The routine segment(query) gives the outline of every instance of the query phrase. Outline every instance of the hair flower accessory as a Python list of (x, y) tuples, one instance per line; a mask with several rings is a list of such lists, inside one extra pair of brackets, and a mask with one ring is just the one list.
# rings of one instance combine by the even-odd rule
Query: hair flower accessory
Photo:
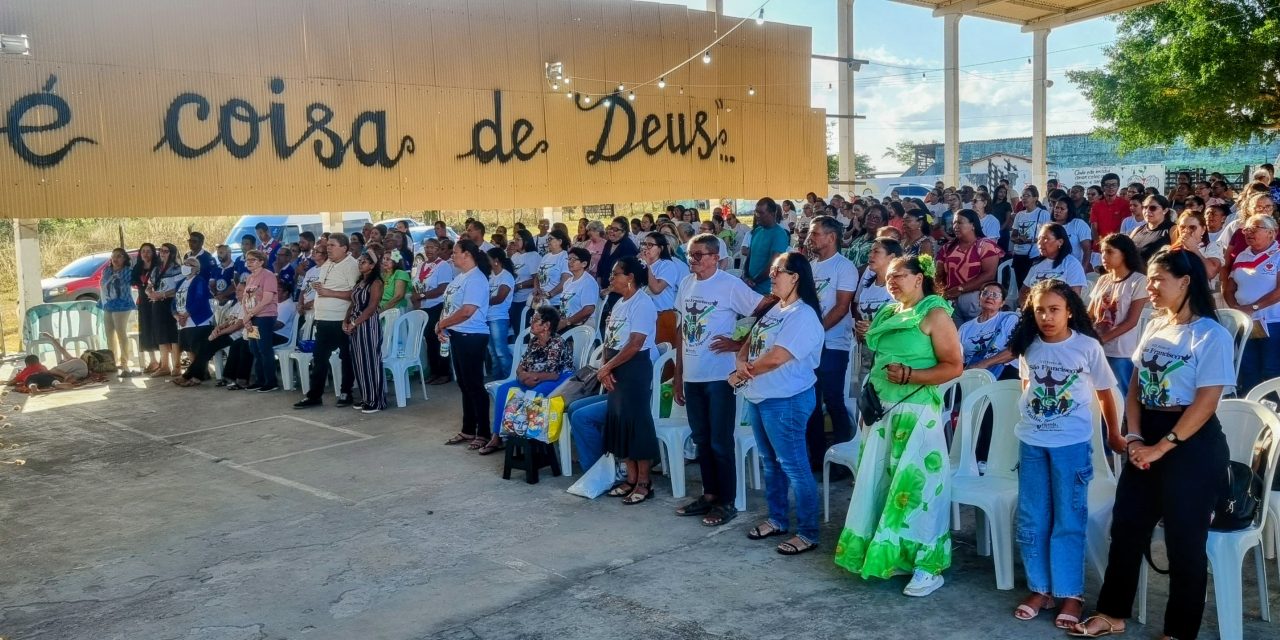
[(930, 278), (934, 278), (936, 275), (936, 265), (933, 257), (926, 254), (917, 256), (917, 260), (920, 266), (922, 274)]
[(398, 263), (403, 262), (403, 258), (400, 250), (397, 249), (392, 251), (390, 255), (393, 261)]

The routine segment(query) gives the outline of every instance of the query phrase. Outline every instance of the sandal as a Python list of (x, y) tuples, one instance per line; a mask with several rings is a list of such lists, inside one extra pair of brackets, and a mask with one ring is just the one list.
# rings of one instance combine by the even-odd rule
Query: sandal
[(504, 449), (503, 443), (501, 439), (497, 439), (496, 443), (491, 441), (479, 448), (478, 454), (483, 456), (495, 453)]
[(704, 496), (700, 496), (695, 500), (685, 504), (675, 510), (676, 515), (681, 516), (695, 516), (704, 515), (710, 512), (715, 505), (712, 501), (707, 500)]
[(157, 370), (160, 366), (158, 362), (152, 362), (145, 367), (142, 371), (143, 374), (149, 374)]
[(1080, 622), (1080, 615), (1082, 614), (1084, 605), (1083, 601), (1078, 598), (1065, 598), (1061, 609), (1054, 621), (1055, 626), (1061, 629), (1068, 630)]
[(150, 373), (149, 378), (159, 378), (168, 377), (172, 375), (171, 371), (167, 368), (159, 368)]
[(1037, 617), (1041, 611), (1053, 609), (1056, 605), (1052, 597), (1041, 593), (1033, 592), (1018, 605), (1013, 612), (1013, 616), (1019, 620), (1028, 621)]
[(811, 551), (819, 547), (818, 543), (807, 543), (798, 536), (794, 536), (791, 540), (779, 544), (776, 549), (779, 554), (789, 556), (797, 555)]
[[(1113, 635), (1119, 635), (1125, 633), (1125, 627), (1121, 626), (1118, 629), (1111, 620), (1102, 615), (1093, 615), (1069, 629), (1067, 635), (1074, 637), (1091, 638), (1098, 638)], [(1106, 624), (1107, 628), (1094, 631), (1089, 631), (1089, 624), (1095, 620), (1100, 620)]]
[[(775, 527), (771, 522), (765, 522), (755, 527), (746, 534), (749, 540), (760, 540), (775, 536), (787, 535), (788, 531)], [(763, 529), (763, 527), (768, 527), (768, 530)]]
[(478, 437), (473, 438), (470, 444), (468, 444), (468, 450), (478, 450), (482, 448), (488, 444), (488, 440), (477, 436)]
[(609, 491), (607, 495), (610, 497), (623, 497), (627, 496), (634, 491), (636, 484), (629, 482), (621, 482)]
[[(638, 482), (631, 493), (621, 502), (625, 505), (633, 505), (641, 503), (645, 501), (653, 495), (652, 482)], [(646, 491), (642, 494), (639, 492), (642, 488)]]
[(475, 438), (471, 436), (460, 433), (458, 433), (445, 442), (445, 445), (457, 445), (470, 442)]
[(731, 504), (724, 504), (713, 507), (709, 513), (700, 521), (703, 526), (713, 527), (722, 525), (734, 519), (738, 513), (737, 509)]

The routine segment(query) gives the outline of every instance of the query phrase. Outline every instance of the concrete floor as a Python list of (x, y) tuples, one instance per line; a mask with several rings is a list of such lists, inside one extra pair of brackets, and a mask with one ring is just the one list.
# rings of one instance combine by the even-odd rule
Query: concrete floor
[[(835, 518), (823, 530), (824, 550), (793, 559), (777, 555), (772, 544), (747, 541), (744, 532), (761, 517), (761, 495), (752, 491), (749, 511), (724, 528), (710, 529), (670, 513), (677, 504), (663, 478), (656, 501), (628, 508), (606, 497), (592, 501), (566, 494), (567, 478), (545, 478), (539, 485), (500, 480), (501, 455), (484, 458), (440, 443), (455, 429), (459, 403), (455, 386), (430, 387), (431, 399), (369, 417), (347, 409), (291, 410), (294, 393), (254, 394), (133, 381), (26, 400), (21, 414), (11, 409), (19, 393), (6, 396), (0, 462), (25, 461), (25, 465), (0, 464), (0, 535), (4, 536), (0, 580), (0, 637), (7, 639), (247, 640), (265, 638), (421, 639), (596, 638), (1061, 638), (1046, 614), (1027, 624), (1009, 616), (1020, 594), (995, 590), (991, 562), (973, 553), (971, 525), (959, 535), (947, 586), (922, 601), (899, 595), (905, 579), (866, 583), (835, 567), (830, 557), (850, 491), (846, 485), (834, 491)], [(1280, 629), (1260, 620), (1251, 564), (1246, 566), (1245, 637), (1276, 638)], [(1152, 578), (1152, 621), (1160, 621), (1167, 582)], [(1128, 637), (1155, 637), (1159, 627), (1132, 625)], [(1202, 637), (1217, 637), (1212, 600)], [(1089, 593), (1096, 596), (1097, 578), (1090, 574)]]

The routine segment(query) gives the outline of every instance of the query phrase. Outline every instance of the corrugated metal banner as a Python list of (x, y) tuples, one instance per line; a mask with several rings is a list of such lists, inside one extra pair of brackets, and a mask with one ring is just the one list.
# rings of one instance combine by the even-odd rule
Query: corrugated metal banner
[[(713, 16), (672, 5), (613, 0), (6, 0), (0, 6), (0, 33), (29, 35), (30, 55), (0, 55), (0, 218), (102, 217), (529, 207), (715, 196), (743, 198), (810, 191), (826, 182), (824, 113), (809, 108), (809, 28), (747, 24), (716, 47), (710, 66), (697, 61), (667, 78), (667, 87), (641, 86), (634, 101), (598, 99), (617, 85), (647, 81), (716, 38)], [(560, 61), (574, 82), (553, 92), (543, 65)], [(568, 88), (596, 95), (589, 103), (565, 96)], [(737, 19), (720, 18), (721, 34)]]

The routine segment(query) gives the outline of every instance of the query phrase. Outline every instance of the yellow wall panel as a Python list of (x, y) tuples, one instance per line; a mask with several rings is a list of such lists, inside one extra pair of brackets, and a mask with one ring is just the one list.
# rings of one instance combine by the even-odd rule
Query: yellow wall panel
[[(29, 218), (194, 215), (381, 209), (395, 210), (559, 206), (621, 201), (804, 192), (825, 180), (824, 115), (807, 106), (809, 29), (748, 23), (714, 49), (710, 66), (695, 58), (689, 67), (667, 74), (667, 88), (636, 87), (687, 59), (737, 22), (677, 5), (614, 0), (134, 0), (10, 0), (0, 6), (0, 31), (32, 35), (32, 56), (0, 58), (0, 110), (15, 109), (23, 126), (43, 128), (0, 137), (0, 216)], [(544, 63), (561, 61), (574, 82), (554, 92), (545, 78)], [(638, 97), (607, 106), (600, 101), (621, 82)]]

